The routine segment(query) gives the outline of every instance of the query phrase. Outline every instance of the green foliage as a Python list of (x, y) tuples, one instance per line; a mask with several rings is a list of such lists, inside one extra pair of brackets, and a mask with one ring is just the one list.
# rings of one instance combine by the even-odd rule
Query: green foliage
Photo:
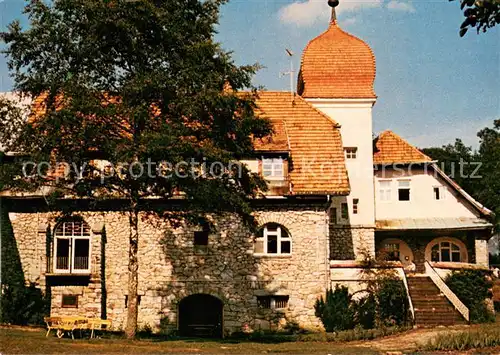
[(398, 279), (386, 278), (384, 279), (378, 280), (379, 283), (375, 297), (377, 304), (378, 323), (386, 326), (402, 325), (407, 323), (409, 319), (409, 305), (405, 287), (403, 282)]
[(423, 346), (423, 350), (430, 351), (464, 351), (470, 349), (477, 349), (500, 346), (500, 327), (484, 327), (480, 328), (459, 332), (449, 332), (438, 334), (435, 338), (430, 340)]
[(43, 324), (43, 318), (48, 312), (48, 304), (42, 294), (40, 289), (33, 284), (26, 286), (19, 254), (7, 210), (3, 205), (0, 198), (0, 227), (1, 249), (1, 279), (0, 318), (0, 323), (23, 325), (30, 324)]
[(327, 290), (325, 299), (322, 297), (316, 301), (315, 308), (315, 315), (320, 318), (327, 332), (337, 331), (351, 329), (354, 327), (354, 313), (352, 305), (352, 300), (349, 294), (347, 287), (337, 285), (334, 291), (331, 289)]
[(460, 0), (461, 8), (464, 12), (465, 19), (461, 25), (459, 34), (462, 38), (465, 35), (469, 28), (477, 28), (477, 32), (485, 32), (489, 29), (500, 23), (500, 0)]
[(377, 302), (375, 297), (371, 293), (366, 297), (362, 298), (355, 302), (354, 306), (356, 317), (356, 323), (365, 329), (371, 329), (376, 326), (377, 314)]
[(438, 161), (438, 165), (466, 191), (483, 204), (495, 212), (496, 218), (496, 229), (500, 232), (500, 122), (498, 119), (493, 122), (493, 128), (487, 127), (477, 133), (480, 140), (480, 146), (478, 151), (473, 151), (471, 147), (465, 146), (461, 140), (457, 139), (454, 145), (447, 145), (440, 148), (429, 148), (423, 149), (423, 152)]
[[(214, 40), (220, 7), (226, 0), (112, 1), (74, 0), (58, 0), (47, 2), (31, 0), (24, 10), (31, 24), (23, 30), (19, 21), (14, 21), (0, 37), (6, 45), (4, 50), (14, 81), (14, 90), (41, 100), (46, 113), (27, 122), (11, 102), (0, 101), (0, 140), (7, 150), (21, 153), (25, 158), (0, 166), (0, 186), (13, 190), (35, 191), (42, 186), (50, 186), (53, 192), (48, 201), (70, 195), (86, 198), (93, 201), (122, 198), (122, 209), (129, 214), (130, 225), (129, 266), (129, 297), (136, 300), (139, 241), (138, 211), (153, 211), (174, 221), (184, 218), (193, 219), (208, 212), (231, 212), (239, 214), (250, 227), (254, 225), (248, 197), (255, 196), (258, 190), (266, 188), (264, 180), (249, 171), (245, 165), (234, 166), (233, 162), (254, 154), (252, 137), (262, 137), (272, 132), (270, 121), (254, 114), (255, 94), (250, 81), (258, 65), (236, 66), (228, 53)], [(56, 161), (71, 166), (67, 175), (52, 179), (46, 166), (40, 173), (28, 177), (23, 174), (23, 159), (39, 163)], [(176, 213), (161, 211), (150, 205), (155, 197), (168, 200), (176, 198), (181, 190), (185, 197)], [(127, 335), (133, 338), (136, 330), (137, 308), (133, 301), (128, 306)], [(197, 174), (204, 163), (209, 169), (213, 163), (223, 167), (218, 174)], [(104, 172), (90, 161), (103, 160), (113, 169)], [(168, 167), (177, 167), (178, 174), (172, 172)], [(223, 90), (228, 83), (234, 90)], [(249, 90), (248, 94), (239, 94), (239, 90)]]
[(494, 321), (494, 315), (486, 308), (485, 300), (492, 297), (491, 291), (492, 283), (489, 278), (487, 271), (479, 270), (461, 270), (459, 271), (455, 271), (447, 277), (445, 281), (447, 285), (456, 295), (469, 309), (471, 322), (478, 323), (482, 323)]

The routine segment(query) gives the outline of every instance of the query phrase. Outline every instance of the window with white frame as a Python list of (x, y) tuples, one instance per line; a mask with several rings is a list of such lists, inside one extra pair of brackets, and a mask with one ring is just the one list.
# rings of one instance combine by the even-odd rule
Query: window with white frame
[(56, 228), (54, 234), (54, 247), (53, 268), (55, 273), (90, 273), (91, 240), (90, 227), (83, 221), (67, 221), (59, 224)]
[(357, 154), (358, 148), (356, 147), (345, 147), (344, 150), (345, 154), (345, 158), (348, 159), (355, 159), (357, 158)]
[(444, 200), (446, 195), (446, 188), (443, 186), (437, 186), (433, 187), (433, 194), (434, 200)]
[(458, 243), (457, 244), (450, 241), (441, 241), (432, 246), (431, 251), (431, 261), (436, 262), (461, 262), (461, 249)]
[(261, 229), (255, 240), (255, 244), (254, 249), (255, 254), (280, 255), (290, 255), (292, 250), (292, 243), (290, 235), (284, 227), (278, 224), (274, 223), (269, 223), (265, 225)]
[(283, 159), (281, 158), (266, 158), (262, 160), (262, 174), (264, 178), (269, 179), (283, 179), (284, 177), (284, 166)]
[(390, 180), (380, 180), (379, 183), (379, 199), (382, 201), (389, 201), (391, 200), (392, 190), (392, 181)]
[(410, 201), (410, 180), (398, 180), (398, 200), (401, 201)]

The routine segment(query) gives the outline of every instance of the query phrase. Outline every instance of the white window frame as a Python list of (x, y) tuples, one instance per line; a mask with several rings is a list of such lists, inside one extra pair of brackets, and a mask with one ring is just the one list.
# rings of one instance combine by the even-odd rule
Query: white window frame
[[(91, 270), (92, 246), (92, 234), (89, 226), (83, 221), (65, 221), (58, 225), (54, 231), (53, 254), (53, 269), (55, 273), (62, 274), (90, 274)], [(88, 256), (88, 269), (74, 269), (76, 247), (75, 249), (75, 240), (88, 240), (89, 245)], [(68, 240), (69, 244), (68, 269), (57, 269), (57, 240)], [(74, 223), (81, 223), (81, 231), (80, 235), (74, 235)], [(73, 223), (73, 226), (71, 235), (66, 235), (65, 223)], [(61, 225), (62, 227), (62, 234), (58, 234), (58, 230)], [(87, 226), (88, 234), (84, 233), (84, 226)]]
[(356, 147), (344, 147), (345, 158), (349, 160), (353, 160), (357, 159), (358, 155), (358, 148)]
[[(397, 182), (398, 182), (397, 191), (397, 198), (398, 202), (400, 202), (407, 203), (412, 201), (412, 194), (411, 183), (411, 179), (398, 179)], [(409, 191), (409, 199), (407, 200), (400, 200), (399, 197), (399, 190), (401, 190), (402, 189), (408, 189)], [(407, 182), (408, 183), (408, 187), (404, 186), (401, 186), (402, 181), (403, 182)]]
[[(433, 186), (432, 195), (433, 193), (433, 200), (436, 201), (441, 201), (446, 200), (447, 190), (447, 188), (443, 185), (435, 185), (437, 186)], [(435, 189), (439, 189), (439, 194), (440, 198), (436, 200)]]
[[(264, 179), (269, 180), (283, 180), (285, 176), (284, 169), (284, 158), (262, 158), (262, 175)], [(265, 169), (265, 165), (270, 166), (270, 169)], [(266, 176), (266, 173), (270, 173), (271, 174)]]
[[(462, 258), (462, 253), (463, 251), (460, 245), (460, 244), (454, 242), (450, 240), (442, 240), (440, 241), (432, 244), (430, 248), (430, 252), (431, 262), (456, 262), (460, 263), (465, 262)], [(438, 245), (439, 260), (437, 261), (432, 261), (432, 254), (433, 248)], [(450, 260), (448, 261), (443, 261), (442, 258), (442, 249), (446, 249), (449, 250)], [(453, 253), (457, 253), (458, 252), (460, 261), (453, 261)], [(442, 246), (443, 243), (447, 243), (450, 245), (448, 246)], [(459, 251), (453, 249), (453, 245), (454, 246), (458, 247), (458, 250)]]
[[(282, 226), (277, 223), (277, 231), (269, 231), (266, 224), (263, 228), (263, 236), (256, 239), (262, 239), (263, 243), (263, 253), (253, 253), (256, 255), (279, 256), (287, 256), (292, 255), (293, 250), (292, 239), (288, 232), (282, 233)], [(277, 236), (277, 253), (268, 253), (268, 236)], [(290, 244), (290, 253), (281, 253), (281, 241), (288, 241)]]
[[(379, 180), (378, 183), (379, 201), (384, 202), (388, 202), (392, 201), (392, 194), (393, 186), (392, 180), (386, 180), (388, 179), (384, 180)], [(388, 183), (388, 186), (383, 186), (383, 183)]]

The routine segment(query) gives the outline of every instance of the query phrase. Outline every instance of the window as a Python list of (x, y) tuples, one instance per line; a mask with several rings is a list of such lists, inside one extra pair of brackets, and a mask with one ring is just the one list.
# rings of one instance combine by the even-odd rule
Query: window
[(346, 159), (356, 159), (357, 157), (357, 147), (345, 147), (344, 150)]
[(445, 198), (445, 194), (446, 188), (443, 186), (436, 186), (438, 187), (434, 187), (433, 190), (434, 199), (437, 200), (444, 200)]
[(379, 197), (381, 201), (389, 201), (391, 200), (392, 188), (391, 189), (392, 181), (390, 180), (383, 180), (379, 181)]
[(348, 211), (348, 204), (346, 203), (342, 203), (341, 206), (341, 215), (342, 219), (347, 220), (349, 216)]
[(54, 271), (58, 273), (90, 273), (90, 255), (91, 251), (90, 236), (90, 228), (84, 221), (66, 221), (58, 225), (55, 230), (54, 241)]
[(194, 246), (208, 246), (209, 231), (195, 231), (194, 234)]
[(330, 208), (330, 224), (332, 224), (334, 225), (338, 223), (337, 218), (337, 208)]
[(270, 159), (263, 159), (262, 162), (262, 173), (264, 178), (271, 179), (283, 179), (284, 177), (283, 159), (279, 158), (274, 158)]
[(438, 243), (432, 247), (431, 252), (431, 261), (436, 262), (461, 262), (461, 251), (460, 247), (456, 244), (452, 242), (446, 241)]
[(359, 199), (355, 198), (357, 199), (353, 199), (353, 214), (358, 214), (359, 210)]
[[(128, 308), (128, 295), (125, 295), (125, 308)], [(141, 302), (141, 295), (138, 295), (137, 298), (137, 305), (139, 306)]]
[(62, 305), (61, 303), (62, 308), (78, 308), (78, 295), (62, 295)]
[(387, 254), (387, 260), (390, 261), (400, 261), (400, 244), (396, 243), (387, 243), (384, 245), (384, 249)]
[(257, 296), (257, 301), (258, 305), (260, 308), (271, 309), (283, 309), (288, 307), (289, 296)]
[(398, 183), (398, 197), (399, 201), (410, 201), (410, 180), (399, 180)]
[(284, 227), (280, 225), (273, 223), (269, 223), (264, 226), (261, 230), (255, 241), (254, 252), (258, 254), (284, 255), (291, 254), (292, 245), (290, 236)]

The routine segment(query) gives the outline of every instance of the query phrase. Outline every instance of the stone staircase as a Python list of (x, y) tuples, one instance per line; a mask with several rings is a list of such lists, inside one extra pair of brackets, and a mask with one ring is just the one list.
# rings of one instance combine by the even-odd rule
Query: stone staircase
[(407, 280), (410, 294), (415, 314), (415, 325), (420, 326), (452, 325), (463, 324), (467, 324), (467, 322), (463, 317), (440, 291), (438, 287), (434, 283), (431, 278), (425, 275), (407, 275)]

